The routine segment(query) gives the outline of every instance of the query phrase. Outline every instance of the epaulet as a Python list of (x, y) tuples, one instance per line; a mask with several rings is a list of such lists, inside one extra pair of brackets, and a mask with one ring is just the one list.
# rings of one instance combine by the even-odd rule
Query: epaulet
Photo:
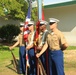
[(47, 36), (48, 38), (51, 34), (51, 32), (48, 32)]

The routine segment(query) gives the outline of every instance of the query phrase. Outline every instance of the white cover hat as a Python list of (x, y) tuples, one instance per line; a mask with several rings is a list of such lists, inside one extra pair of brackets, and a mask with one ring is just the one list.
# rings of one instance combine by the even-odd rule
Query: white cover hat
[(29, 20), (28, 25), (34, 25), (34, 21), (30, 21)]
[(41, 20), (40, 21), (40, 25), (47, 25), (49, 23), (47, 21)]
[(49, 18), (49, 22), (54, 22), (58, 23), (60, 21), (58, 19), (54, 18)]
[(20, 22), (20, 26), (24, 26), (24, 23), (22, 22)]

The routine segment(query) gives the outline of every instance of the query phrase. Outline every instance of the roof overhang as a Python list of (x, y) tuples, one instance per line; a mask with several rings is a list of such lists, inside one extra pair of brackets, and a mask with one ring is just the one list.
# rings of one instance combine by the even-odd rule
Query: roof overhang
[(76, 1), (69, 1), (69, 2), (57, 3), (57, 4), (45, 5), (44, 8), (49, 8), (58, 7), (65, 6), (72, 5), (76, 4)]

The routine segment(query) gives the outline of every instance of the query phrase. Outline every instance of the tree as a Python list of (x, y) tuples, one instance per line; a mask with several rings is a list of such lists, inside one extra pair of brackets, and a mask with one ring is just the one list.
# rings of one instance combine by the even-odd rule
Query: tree
[(11, 18), (15, 20), (24, 20), (25, 18), (28, 7), (28, 3), (24, 0), (0, 0), (0, 17), (6, 18), (9, 19)]
[[(23, 0), (0, 0), (0, 17), (7, 19), (20, 20), (24, 21), (27, 14), (28, 6), (28, 1), (27, 3), (28, 0), (27, 1)], [(35, 22), (37, 18), (37, 8), (34, 8), (32, 11), (32, 18)], [(33, 1), (34, 1), (35, 0), (33, 0)]]
[(20, 32), (20, 28), (16, 25), (10, 24), (6, 24), (8, 25), (3, 25), (0, 29), (0, 37), (3, 41), (4, 38), (6, 41), (6, 42), (10, 43), (8, 42), (12, 42), (12, 41)]
[(37, 11), (38, 13), (37, 8), (36, 6), (34, 9), (33, 7), (31, 18), (32, 16), (32, 20), (37, 21), (38, 17), (37, 15), (38, 15)]

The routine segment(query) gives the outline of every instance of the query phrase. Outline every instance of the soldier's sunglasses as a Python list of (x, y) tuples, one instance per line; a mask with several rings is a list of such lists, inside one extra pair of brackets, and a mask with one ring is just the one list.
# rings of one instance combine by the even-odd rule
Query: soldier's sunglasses
[(50, 22), (49, 25), (52, 25), (56, 22)]
[(29, 27), (33, 24), (29, 24), (28, 27)]

